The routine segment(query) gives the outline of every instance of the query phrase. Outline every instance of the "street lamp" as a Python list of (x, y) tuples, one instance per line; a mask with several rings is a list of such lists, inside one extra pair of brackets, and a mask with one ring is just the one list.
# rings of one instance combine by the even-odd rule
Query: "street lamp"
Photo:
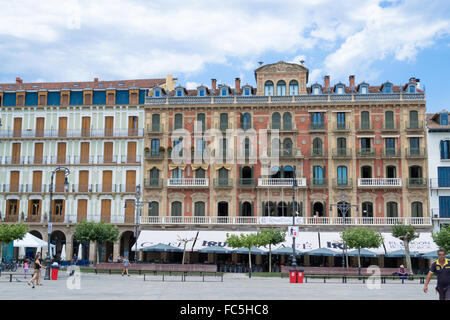
[(68, 168), (64, 167), (58, 167), (52, 171), (51, 180), (50, 187), (49, 185), (50, 199), (50, 207), (48, 219), (48, 244), (46, 260), (47, 267), (46, 272), (44, 279), (45, 280), (50, 280), (50, 265), (51, 263), (50, 258), (51, 250), (50, 246), (52, 229), (51, 216), (52, 218), (52, 207), (53, 187), (53, 183), (56, 172), (60, 171), (64, 171), (65, 175), (64, 185), (67, 186), (69, 185), (68, 180), (68, 175), (70, 174), (70, 170)]
[[(339, 202), (335, 204), (330, 204), (330, 213), (332, 213), (332, 207), (337, 207), (337, 209), (341, 212), (343, 219), (342, 218), (343, 224), (343, 229), (345, 229), (345, 224), (346, 216), (351, 207), (355, 207), (356, 208), (356, 212), (358, 212), (358, 205), (354, 205), (350, 204), (347, 202), (345, 200), (347, 196), (345, 192), (341, 194), (342, 201)], [(342, 267), (345, 268), (345, 252), (346, 246), (344, 241), (343, 243), (343, 252), (342, 263)]]

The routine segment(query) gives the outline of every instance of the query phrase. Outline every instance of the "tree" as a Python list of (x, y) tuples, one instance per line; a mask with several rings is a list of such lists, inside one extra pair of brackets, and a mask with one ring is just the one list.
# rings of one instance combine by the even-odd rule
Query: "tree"
[(262, 246), (269, 246), (269, 272), (271, 272), (271, 254), (272, 256), (271, 247), (272, 245), (276, 245), (285, 241), (286, 234), (286, 230), (280, 229), (266, 228), (259, 231), (258, 234)]
[(227, 232), (227, 238), (226, 242), (229, 247), (234, 248), (246, 248), (248, 249), (249, 261), (249, 278), (251, 278), (251, 272), (252, 268), (251, 259), (251, 248), (253, 247), (257, 247), (262, 245), (261, 236), (258, 236), (260, 235), (254, 233), (246, 234), (241, 233), (238, 237), (238, 235), (229, 235)]
[(432, 236), (434, 241), (438, 246), (439, 248), (445, 250), (448, 254), (450, 251), (450, 226), (443, 228), (438, 232), (433, 234)]
[(114, 242), (118, 240), (119, 230), (116, 226), (102, 222), (84, 221), (75, 224), (74, 238), (78, 241), (82, 242), (87, 241), (93, 241), (95, 244), (95, 260), (98, 264), (98, 244), (105, 242)]
[(404, 244), (405, 250), (407, 269), (409, 270), (410, 274), (413, 274), (411, 260), (409, 247), (409, 243), (413, 240), (419, 237), (419, 236), (416, 232), (415, 228), (411, 225), (404, 225), (400, 223), (395, 224), (392, 229), (392, 234), (393, 236), (402, 240)]
[(186, 247), (187, 243), (195, 240), (195, 238), (182, 238), (178, 236), (178, 241), (183, 242), (184, 244), (183, 251), (182, 262), (183, 266), (185, 261), (185, 257)]
[(349, 248), (356, 249), (358, 250), (358, 273), (360, 276), (361, 265), (360, 258), (360, 254), (361, 248), (378, 248), (382, 243), (382, 239), (381, 235), (374, 230), (369, 228), (363, 227), (358, 228), (352, 228), (344, 230), (341, 234), (342, 239)]
[(28, 231), (28, 226), (25, 225), (21, 223), (17, 224), (4, 224), (0, 225), (0, 260), (1, 262), (3, 244), (7, 244), (15, 240), (22, 239)]

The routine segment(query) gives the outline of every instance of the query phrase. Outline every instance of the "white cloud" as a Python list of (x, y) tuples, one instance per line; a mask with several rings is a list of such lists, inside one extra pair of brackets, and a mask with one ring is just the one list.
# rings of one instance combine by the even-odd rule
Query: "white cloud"
[[(194, 75), (205, 70), (206, 66), (218, 64), (237, 69), (236, 74), (253, 70), (261, 59), (267, 64), (279, 61), (266, 61), (271, 55), (294, 57), (292, 61), (306, 60), (305, 65), (311, 68), (310, 81), (320, 81), (323, 74), (330, 74), (333, 79), (353, 74), (368, 79), (376, 74), (373, 63), (388, 58), (412, 62), (420, 51), (434, 44), (438, 37), (449, 34), (450, 24), (448, 14), (449, 5), (445, 0), (426, 4), (418, 0), (384, 1), (383, 9), (379, 0), (348, 0), (338, 3), (333, 0), (287, 0), (280, 3), (265, 1), (249, 0), (245, 2), (234, 0), (223, 2), (201, 0), (191, 1), (188, 6), (184, 1), (168, 0), (154, 0), (150, 2), (142, 0), (75, 0), (65, 1), (51, 0), (43, 1), (19, 0), (5, 2), (2, 6), (2, 17), (0, 21), (0, 58), (3, 62), (0, 74), (28, 74), (32, 77), (59, 80), (89, 79), (95, 76), (111, 79), (153, 77), (164, 77), (166, 73)], [(237, 66), (231, 65), (231, 61), (240, 61)]]

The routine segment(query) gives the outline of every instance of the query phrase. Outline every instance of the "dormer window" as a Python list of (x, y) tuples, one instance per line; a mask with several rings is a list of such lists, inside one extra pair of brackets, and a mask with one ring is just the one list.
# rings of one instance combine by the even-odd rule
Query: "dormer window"
[(416, 91), (416, 87), (414, 85), (410, 85), (408, 88), (408, 92), (411, 93), (415, 93)]
[(320, 85), (316, 84), (312, 86), (312, 94), (317, 95), (321, 94), (321, 89)]
[(201, 97), (205, 96), (205, 90), (204, 89), (200, 89), (198, 92), (199, 96)]
[(154, 97), (158, 97), (157, 98), (161, 96), (161, 94), (160, 90), (155, 90), (154, 93)]
[(368, 86), (369, 85), (361, 85), (360, 90), (360, 94), (367, 94), (369, 93)]
[(183, 90), (181, 89), (177, 89), (176, 92), (176, 96), (178, 97), (182, 97), (183, 95)]
[(248, 87), (244, 89), (244, 95), (246, 96), (250, 96), (250, 87), (249, 89)]
[(343, 94), (345, 93), (344, 89), (344, 85), (340, 84), (338, 85), (336, 85), (336, 89), (335, 93), (338, 94)]
[(440, 125), (448, 125), (448, 113), (441, 113), (440, 116)]
[(226, 88), (222, 88), (221, 91), (221, 96), (226, 96), (227, 94), (227, 89)]
[(392, 93), (392, 85), (391, 83), (387, 83), (383, 85), (383, 87), (382, 92), (385, 93)]

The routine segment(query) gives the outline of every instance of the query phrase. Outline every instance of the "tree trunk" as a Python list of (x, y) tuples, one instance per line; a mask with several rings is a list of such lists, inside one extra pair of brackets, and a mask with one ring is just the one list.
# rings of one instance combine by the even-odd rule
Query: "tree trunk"
[(409, 241), (405, 240), (404, 241), (405, 250), (406, 260), (407, 268), (409, 272), (410, 276), (411, 275), (413, 274), (411, 260), (410, 252), (409, 247)]
[(252, 267), (251, 254), (251, 249), (249, 248), (248, 247), (249, 251), (249, 278), (251, 278)]
[(0, 262), (2, 262), (2, 254), (3, 244), (4, 243), (0, 242)]
[(271, 264), (271, 244), (269, 244), (269, 273), (273, 272), (272, 271)]
[(361, 274), (361, 269), (360, 254), (360, 247), (358, 247), (358, 276), (362, 275)]
[(95, 264), (98, 264), (99, 262), (99, 246), (98, 241), (95, 241), (95, 248), (94, 252), (95, 256), (94, 262), (95, 260)]
[(185, 241), (184, 246), (182, 260), (182, 265), (184, 265), (185, 257), (186, 242)]

